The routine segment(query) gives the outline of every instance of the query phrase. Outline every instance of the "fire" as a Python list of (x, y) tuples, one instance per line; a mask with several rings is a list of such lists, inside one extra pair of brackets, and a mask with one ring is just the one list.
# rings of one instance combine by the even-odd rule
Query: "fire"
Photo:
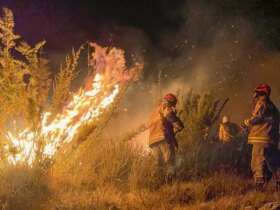
[(42, 157), (53, 157), (61, 146), (71, 142), (76, 137), (83, 126), (89, 125), (102, 117), (108, 110), (116, 100), (120, 93), (121, 88), (127, 85), (129, 81), (137, 79), (143, 66), (137, 63), (132, 69), (126, 69), (124, 51), (116, 48), (104, 48), (92, 43), (90, 45), (94, 50), (91, 59), (91, 65), (95, 72), (93, 77), (90, 77), (89, 85), (84, 88), (80, 88), (76, 93), (72, 95), (71, 99), (61, 112), (54, 116), (49, 112), (42, 113), (40, 122), (35, 131), (30, 128), (27, 128), (19, 132), (6, 132), (6, 136), (9, 142), (4, 148), (8, 151), (12, 148), (14, 152), (9, 152), (8, 161), (11, 164), (26, 163), (32, 166), (37, 157), (38, 151), (40, 149)]
[(51, 113), (47, 112), (43, 114), (41, 121), (41, 129), (36, 133), (30, 129), (26, 129), (17, 135), (13, 135), (10, 131), (7, 136), (12, 146), (18, 148), (19, 152), (8, 157), (9, 162), (13, 164), (20, 162), (27, 162), (28, 164), (32, 164), (35, 158), (37, 149), (34, 140), (38, 137), (48, 140), (43, 149), (43, 155), (51, 157), (55, 154), (59, 146), (71, 142), (82, 126), (93, 121), (94, 120), (104, 113), (109, 106), (114, 102), (120, 91), (120, 84), (114, 84), (111, 91), (107, 91), (109, 85), (105, 83), (104, 77), (97, 73), (92, 82), (91, 87), (89, 90), (80, 89), (72, 98), (62, 113), (57, 115), (50, 123), (48, 119)]
[[(35, 162), (38, 149), (40, 149), (43, 157), (53, 157), (57, 151), (59, 147), (72, 141), (82, 127), (93, 122), (101, 117), (115, 101), (119, 94), (122, 85), (127, 85), (129, 80), (135, 80), (142, 66), (137, 64), (134, 68), (127, 70), (125, 63), (124, 53), (121, 49), (111, 48), (110, 49), (101, 47), (96, 44), (91, 44), (95, 51), (92, 55), (92, 65), (95, 71), (95, 75), (89, 82), (90, 85), (85, 88), (81, 88), (77, 93), (73, 94), (68, 104), (64, 107), (63, 111), (54, 117), (49, 117), (52, 115), (49, 111), (42, 114), (40, 124), (35, 131), (30, 128), (26, 128), (20, 132), (7, 132), (7, 138), (9, 141), (9, 145), (5, 146), (6, 150), (10, 150), (10, 148), (15, 148), (16, 152), (8, 156), (8, 160), (10, 164), (25, 163), (31, 165)], [(39, 139), (44, 143), (37, 149)]]

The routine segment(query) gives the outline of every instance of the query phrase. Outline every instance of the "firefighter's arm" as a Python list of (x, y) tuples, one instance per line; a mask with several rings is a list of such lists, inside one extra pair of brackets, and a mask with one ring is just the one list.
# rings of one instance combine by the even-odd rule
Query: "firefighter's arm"
[(255, 108), (253, 112), (251, 117), (250, 118), (245, 120), (244, 123), (247, 127), (261, 123), (264, 121), (264, 115), (266, 107), (264, 103), (257, 103)]
[(177, 119), (173, 124), (175, 132), (175, 134), (183, 130), (184, 129), (184, 125), (182, 121), (177, 117)]
[(166, 118), (169, 122), (173, 124), (175, 134), (183, 130), (184, 126), (183, 122), (182, 122), (178, 116), (177, 117), (176, 111), (171, 111), (173, 112), (169, 112)]
[(170, 107), (166, 106), (167, 107), (164, 107), (162, 112), (165, 119), (171, 123), (173, 124), (175, 134), (181, 131), (184, 127), (183, 123), (177, 116), (177, 112), (175, 108), (174, 107)]

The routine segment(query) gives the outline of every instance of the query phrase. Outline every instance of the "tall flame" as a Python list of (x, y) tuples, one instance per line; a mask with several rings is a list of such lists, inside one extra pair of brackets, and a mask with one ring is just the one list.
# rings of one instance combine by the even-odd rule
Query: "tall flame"
[(19, 152), (8, 157), (9, 162), (13, 164), (23, 161), (32, 164), (36, 156), (36, 142), (33, 140), (40, 135), (40, 138), (48, 139), (43, 149), (43, 155), (52, 157), (55, 154), (59, 146), (65, 143), (68, 143), (72, 141), (75, 135), (82, 126), (89, 123), (103, 114), (107, 107), (111, 105), (119, 94), (120, 88), (119, 84), (115, 84), (110, 92), (106, 92), (107, 86), (102, 75), (97, 74), (92, 81), (91, 89), (87, 91), (80, 89), (73, 97), (62, 113), (57, 115), (50, 123), (48, 119), (51, 113), (47, 112), (43, 114), (41, 121), (41, 127), (38, 134), (33, 131), (26, 129), (17, 135), (13, 135), (10, 131), (7, 136), (13, 146), (19, 149)]
[(9, 163), (14, 164), (21, 162), (32, 164), (36, 158), (37, 144), (38, 139), (44, 139), (46, 145), (43, 145), (42, 154), (47, 157), (52, 157), (61, 145), (71, 142), (81, 127), (98, 119), (115, 100), (120, 92), (120, 87), (123, 81), (132, 80), (131, 71), (126, 71), (124, 56), (123, 51), (115, 48), (109, 50), (101, 47), (95, 44), (91, 44), (95, 49), (93, 56), (94, 67), (97, 72), (91, 81), (89, 88), (80, 89), (77, 93), (73, 95), (71, 101), (66, 106), (61, 113), (57, 114), (54, 118), (50, 119), (51, 113), (47, 112), (43, 113), (41, 120), (41, 124), (39, 128), (36, 132), (28, 128), (16, 134), (9, 132), (7, 134), (10, 144), (7, 149), (11, 146), (18, 149), (17, 153), (8, 155), (8, 159)]

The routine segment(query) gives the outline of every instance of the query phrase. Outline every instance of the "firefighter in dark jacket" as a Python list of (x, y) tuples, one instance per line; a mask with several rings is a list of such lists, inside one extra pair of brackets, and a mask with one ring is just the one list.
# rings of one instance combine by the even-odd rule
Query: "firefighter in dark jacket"
[(279, 167), (279, 159), (280, 159), (278, 147), (279, 135), (279, 112), (277, 108), (270, 99), (271, 89), (269, 85), (265, 84), (261, 84), (255, 89), (254, 93), (253, 102), (254, 106), (251, 117), (244, 121), (243, 126), (247, 128), (249, 133), (248, 136), (248, 143), (252, 145), (252, 153), (251, 168), (254, 178), (255, 183), (258, 190), (263, 190), (264, 187), (272, 177), (274, 175), (276, 179), (277, 185), (276, 187), (278, 191), (280, 186)]
[(175, 172), (175, 150), (178, 146), (176, 138), (176, 134), (184, 128), (183, 124), (177, 115), (176, 109), (177, 99), (175, 95), (171, 94), (167, 94), (163, 99), (159, 106), (158, 106), (156, 110), (152, 115), (150, 120), (149, 133), (149, 145), (152, 150), (155, 157), (159, 165), (167, 167), (167, 179), (173, 176)]

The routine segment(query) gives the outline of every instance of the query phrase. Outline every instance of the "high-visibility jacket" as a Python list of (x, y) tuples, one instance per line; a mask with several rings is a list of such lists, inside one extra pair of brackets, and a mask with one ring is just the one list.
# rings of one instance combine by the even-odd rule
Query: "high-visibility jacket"
[(279, 137), (279, 112), (277, 108), (270, 100), (270, 99), (264, 96), (259, 96), (256, 101), (252, 114), (252, 115), (247, 121), (248, 126), (249, 124), (249, 130), (248, 143), (251, 144), (257, 143), (272, 144), (278, 145)]

